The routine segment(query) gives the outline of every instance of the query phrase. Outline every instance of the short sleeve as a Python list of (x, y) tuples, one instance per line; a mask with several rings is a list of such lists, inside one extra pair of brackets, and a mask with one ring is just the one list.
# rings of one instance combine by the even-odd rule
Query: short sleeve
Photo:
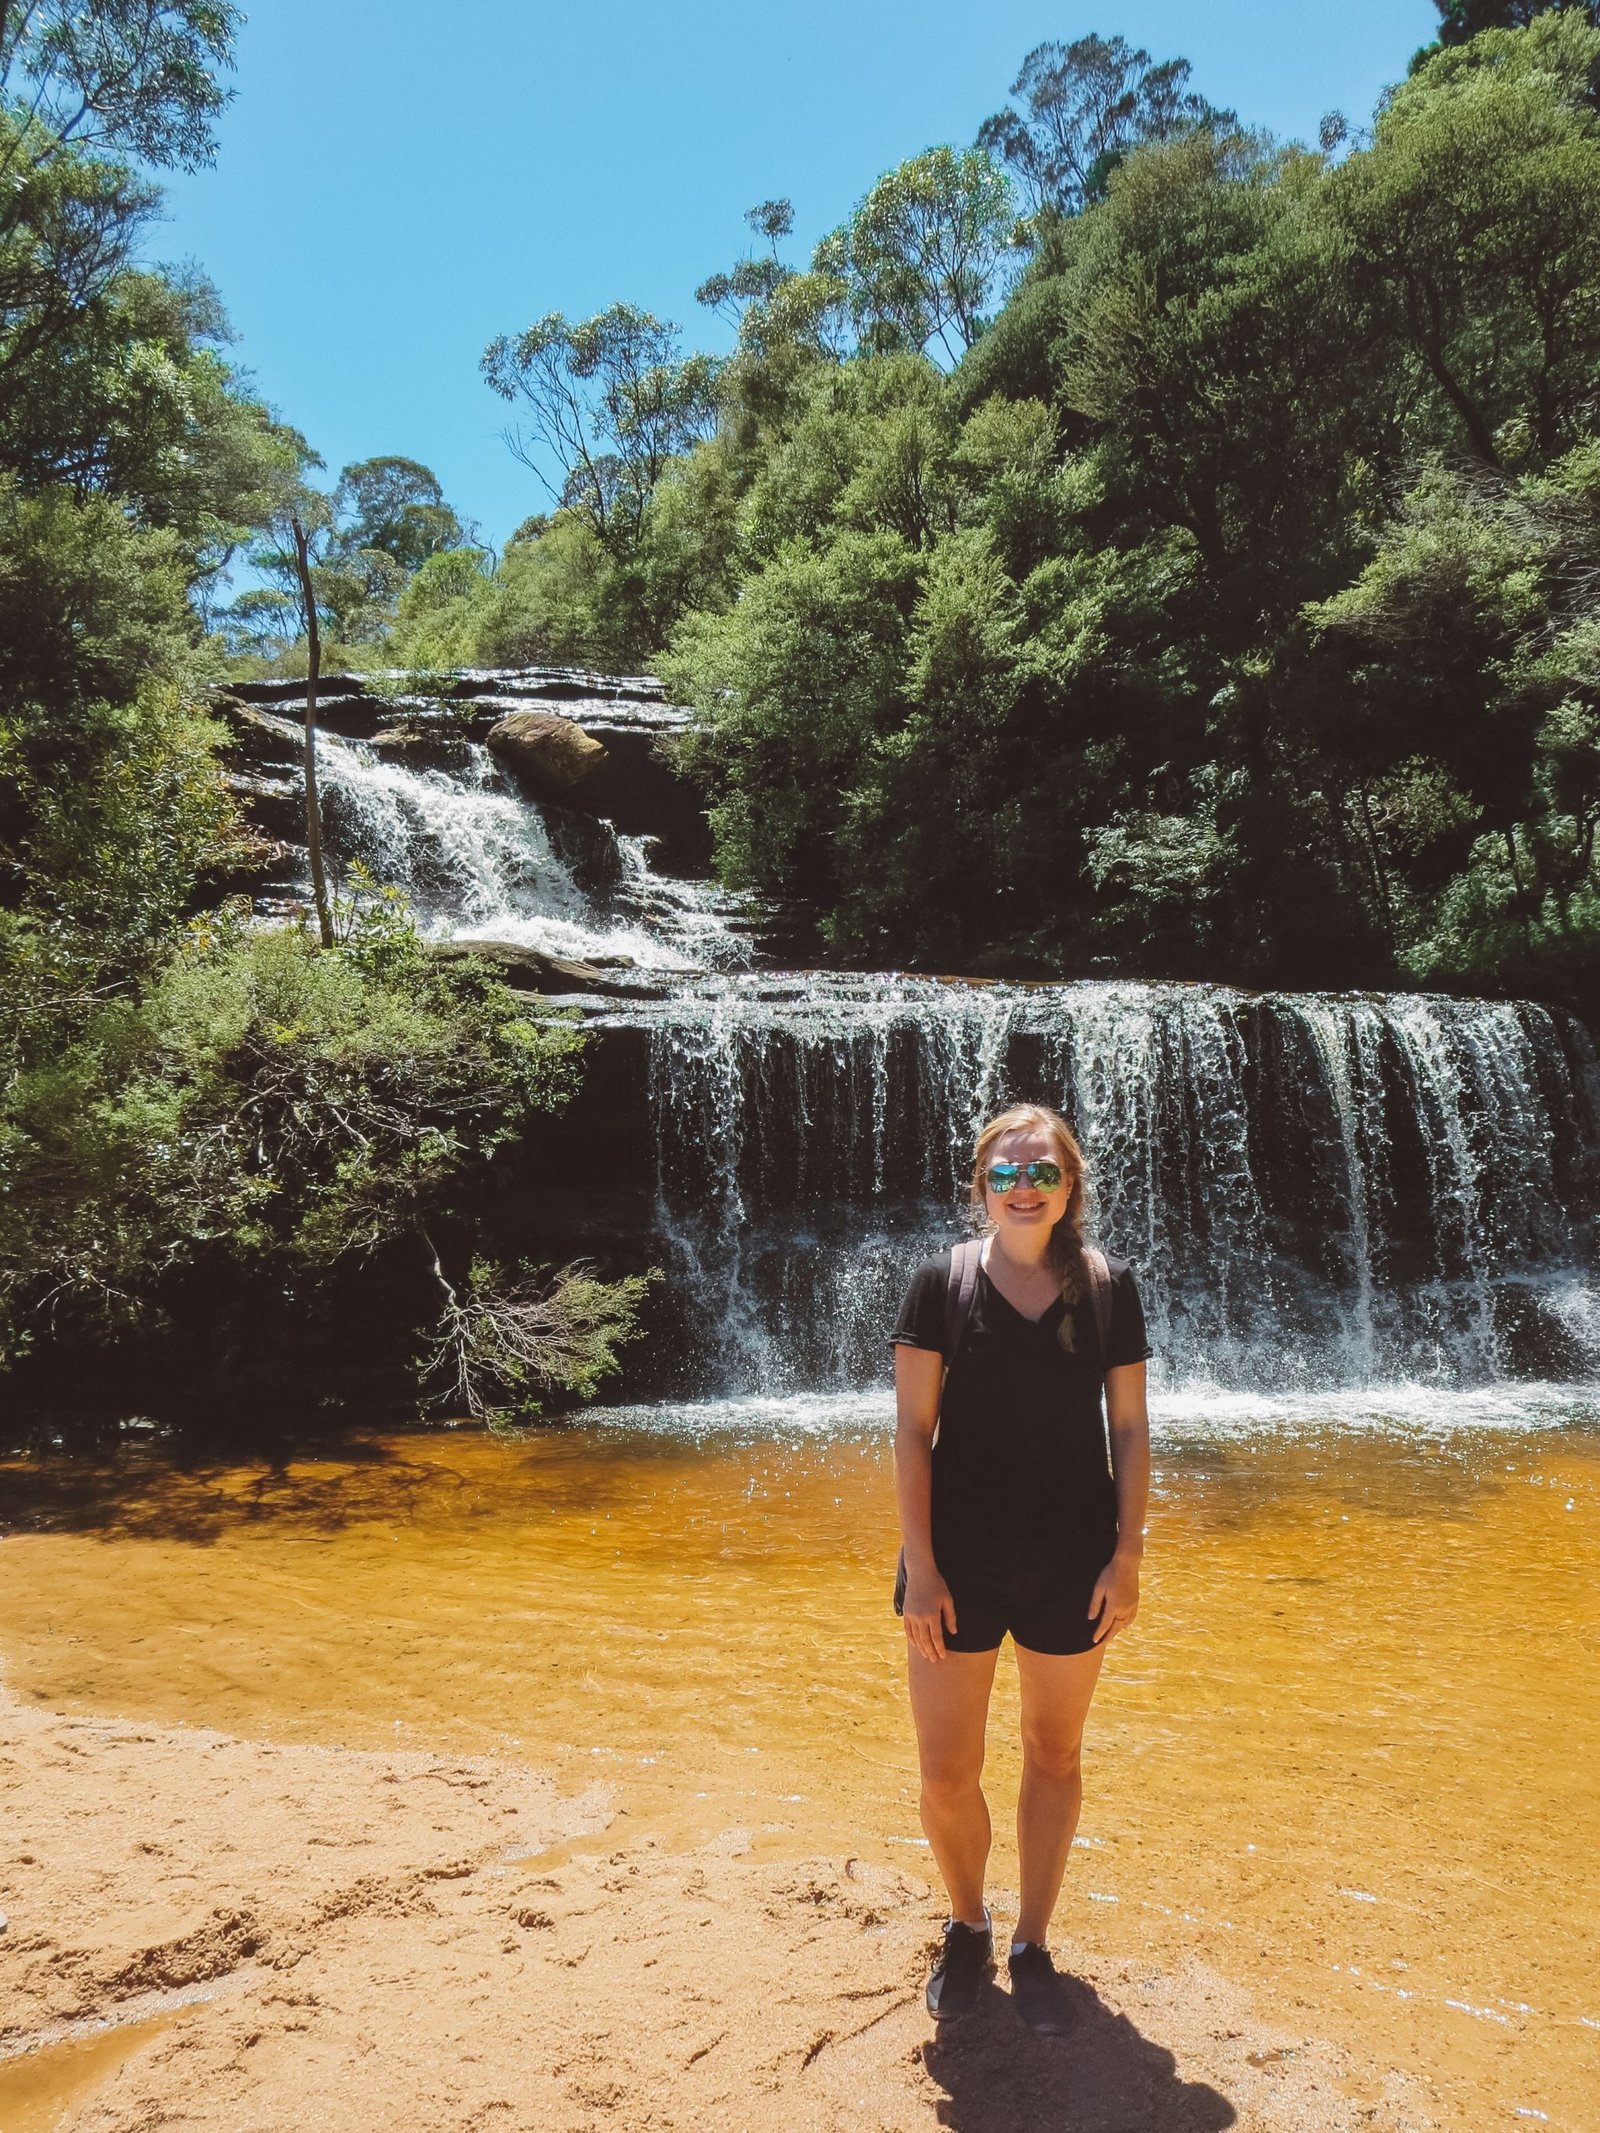
[(1144, 1311), (1132, 1270), (1126, 1261), (1108, 1259), (1108, 1269), (1111, 1280), (1111, 1311), (1105, 1368), (1109, 1369), (1150, 1359), (1153, 1351), (1148, 1339)]
[(946, 1253), (924, 1261), (917, 1269), (906, 1292), (895, 1326), (890, 1336), (891, 1342), (943, 1352), (945, 1305), (949, 1279), (950, 1255)]

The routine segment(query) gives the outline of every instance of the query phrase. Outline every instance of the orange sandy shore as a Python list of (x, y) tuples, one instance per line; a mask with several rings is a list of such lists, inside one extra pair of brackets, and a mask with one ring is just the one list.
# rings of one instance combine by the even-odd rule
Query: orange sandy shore
[(936, 2040), (920, 1996), (939, 1911), (925, 1883), (851, 1858), (757, 1859), (737, 1828), (693, 1850), (673, 1849), (595, 1786), (564, 1798), (551, 1779), (512, 1760), (267, 1745), (194, 1729), (62, 1716), (0, 1702), (0, 1855), (11, 1917), (0, 1946), (0, 2121), (6, 2133), (125, 2133), (176, 2126), (234, 2133), (565, 2129), (956, 2128), (965, 2133), (1201, 2133), (1201, 2129), (1424, 2129), (1443, 2123), (1426, 2084), (1365, 2062), (1330, 2036), (1261, 2020), (1246, 1993), (1179, 1950), (1172, 1959), (1103, 1960), (1064, 1941), (1057, 1953), (1078, 1979), (1076, 2033), (1046, 2042), (1022, 2030), (999, 1987), (979, 2017)]

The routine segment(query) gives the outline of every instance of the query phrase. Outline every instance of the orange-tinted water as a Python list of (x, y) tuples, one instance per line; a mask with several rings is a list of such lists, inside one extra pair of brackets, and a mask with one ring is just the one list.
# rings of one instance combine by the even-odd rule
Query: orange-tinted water
[(146, 2045), (183, 2017), (176, 2012), (70, 2037), (0, 2066), (0, 2126), (4, 2133), (54, 2133), (74, 2105), (100, 2089)]
[[(1276, 2010), (1436, 2079), (1446, 2106), (1465, 2081), (1508, 2124), (1519, 2111), (1575, 2128), (1600, 2122), (1600, 1435), (1579, 1429), (1431, 1442), (1329, 1430), (1158, 1457), (1142, 1624), (1112, 1655), (1090, 1725), (1085, 1821), (1058, 1927), (1114, 1951), (1198, 1952)], [(740, 1826), (764, 1849), (854, 1851), (906, 1866), (922, 1858), (898, 1629), (886, 1605), (895, 1542), (888, 1454), (879, 1440), (738, 1446), (588, 1429), (508, 1445), (468, 1432), (386, 1439), (342, 1458), (178, 1473), (151, 1457), (96, 1471), (0, 1468), (0, 1650), (12, 1689), (51, 1707), (195, 1723), (276, 1739), (501, 1750), (559, 1770), (574, 1787), (604, 1776), (633, 1815), (685, 1842)], [(1016, 1881), (1007, 1828), (1017, 1771), (1013, 1675), (1001, 1665), (990, 1768), (1000, 1890)]]

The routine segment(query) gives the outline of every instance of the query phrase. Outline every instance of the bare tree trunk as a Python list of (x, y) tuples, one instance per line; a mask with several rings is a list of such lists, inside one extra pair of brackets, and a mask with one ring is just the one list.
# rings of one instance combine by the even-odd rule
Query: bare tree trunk
[(1397, 955), (1396, 929), (1389, 880), (1371, 810), (1368, 790), (1365, 778), (1357, 781), (1356, 790), (1372, 872), (1377, 889), (1383, 925), (1392, 963)]
[[(1501, 833), (1507, 856), (1514, 890), (1513, 905), (1519, 916), (1526, 950), (1532, 956), (1531, 912), (1533, 900), (1532, 891), (1525, 889), (1522, 879), (1514, 825), (1507, 824)], [(1537, 863), (1535, 863), (1535, 886), (1537, 883)]]
[(313, 893), (323, 948), (334, 947), (334, 933), (323, 859), (315, 750), (315, 718), (320, 667), (320, 640), (307, 537), (297, 515), (290, 520), (301, 587), (308, 642), (308, 668), (305, 703), (303, 759), (307, 838)]

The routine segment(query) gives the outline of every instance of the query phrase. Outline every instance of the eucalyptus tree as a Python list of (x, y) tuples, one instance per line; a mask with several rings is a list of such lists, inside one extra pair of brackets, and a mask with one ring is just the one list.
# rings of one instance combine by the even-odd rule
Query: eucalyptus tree
[(224, 0), (0, 0), (0, 464), (30, 488), (61, 481), (78, 497), (118, 495), (140, 523), (177, 529), (196, 575), (197, 597), (266, 508), (278, 468), (295, 460), (296, 440), (246, 393), (220, 352), (230, 336), (216, 294), (197, 273), (141, 270), (136, 262), (160, 192), (130, 164), (197, 170), (215, 154), (214, 122), (232, 94), (217, 78), (230, 67), (239, 11)]
[(1108, 39), (1092, 33), (1070, 43), (1044, 42), (1028, 53), (1009, 92), (1013, 102), (983, 122), (977, 143), (1007, 164), (1034, 214), (1072, 215), (1103, 196), (1110, 170), (1141, 143), (1170, 140), (1201, 125), (1225, 132), (1238, 124), (1235, 113), (1218, 109), (1189, 88), (1190, 63), (1180, 57), (1159, 63), (1118, 36)]
[[(680, 356), (680, 328), (630, 304), (619, 302), (588, 320), (570, 324), (561, 313), (549, 313), (518, 335), (500, 335), (485, 351), (481, 367), (488, 384), (527, 421), (531, 436), (513, 428), (506, 440), (559, 506), (573, 514), (607, 547), (626, 549), (636, 544), (652, 492), (670, 460), (710, 433), (715, 425), (716, 359), (703, 355)], [(553, 460), (558, 478), (546, 471)]]
[(813, 271), (844, 285), (864, 347), (880, 352), (925, 349), (936, 342), (947, 361), (954, 363), (983, 332), (990, 304), (998, 292), (1017, 219), (1009, 180), (984, 149), (957, 150), (944, 144), (908, 160), (882, 176), (844, 224), (817, 247)]
[(211, 163), (215, 149), (213, 122), (231, 95), (215, 78), (229, 66), (241, 11), (227, 0), (93, 0), (0, 0), (0, 99), (27, 120), (0, 154), (0, 172), (11, 175), (58, 158), (69, 148), (83, 154), (131, 155), (150, 165), (192, 170)]
[(1104, 204), (1070, 224), (1056, 250), (1050, 357), (1068, 435), (1080, 446), (1113, 458), (1130, 534), (1149, 522), (1181, 529), (1196, 547), (1214, 603), (1207, 629), (1246, 642), (1270, 613), (1281, 619), (1328, 585), (1327, 571), (1346, 557), (1354, 468), (1384, 461), (1392, 443), (1385, 425), (1388, 350), (1356, 330), (1361, 310), (1340, 280), (1345, 256), (1321, 206), (1327, 178), (1319, 158), (1303, 153), (1260, 155), (1253, 143), (1202, 131), (1129, 157)]
[(1403, 967), (1413, 979), (1508, 984), (1559, 996), (1592, 1013), (1600, 947), (1600, 639), (1595, 624), (1594, 589), (1600, 578), (1600, 450), (1591, 441), (1536, 473), (1507, 477), (1469, 462), (1424, 466), (1359, 575), (1338, 595), (1307, 610), (1332, 674), (1306, 707), (1362, 778), (1369, 840), (1392, 884), (1404, 931)]
[(38, 424), (28, 417), (33, 406), (61, 401), (62, 354), (68, 351), (76, 369), (94, 367), (108, 302), (156, 208), (158, 194), (119, 163), (83, 153), (43, 156), (37, 154), (38, 123), (8, 99), (0, 103), (0, 397), (0, 430), (37, 435)]
[[(330, 494), (291, 484), (292, 503), (278, 493), (249, 562), (261, 582), (242, 593), (220, 619), (236, 647), (277, 657), (310, 634), (307, 598), (290, 517), (297, 513), (307, 534), (306, 559), (318, 628), (342, 648), (379, 643), (390, 629), (406, 587), (429, 560), (463, 548), (467, 530), (445, 499), (437, 477), (422, 463), (392, 454), (345, 466)], [(322, 463), (307, 451), (293, 472), (297, 475)]]
[(1485, 29), (1512, 29), (1525, 27), (1544, 12), (1563, 11), (1583, 16), (1592, 26), (1600, 27), (1600, 0), (1434, 0), (1441, 19), (1438, 44), (1445, 47), (1463, 45)]
[(781, 260), (777, 250), (778, 240), (792, 235), (794, 218), (792, 202), (781, 198), (768, 200), (747, 211), (745, 221), (754, 233), (767, 241), (767, 253), (740, 256), (731, 269), (711, 275), (694, 291), (697, 303), (714, 311), (737, 329), (752, 304), (766, 305), (784, 284), (795, 278), (795, 271)]
[(368, 554), (387, 556), (406, 578), (415, 573), (431, 556), (464, 546), (469, 536), (456, 512), (448, 505), (437, 477), (428, 467), (410, 458), (389, 454), (349, 465), (342, 470), (334, 494), (334, 510), (340, 524), (337, 546), (341, 556)]
[(0, 0), (0, 382), (12, 401), (46, 382), (29, 368), (93, 311), (128, 265), (160, 196), (126, 167), (125, 158), (192, 170), (212, 160), (213, 120), (228, 98), (215, 73), (230, 64), (237, 9), (213, 0), (99, 0), (90, 8), (65, 0)]

